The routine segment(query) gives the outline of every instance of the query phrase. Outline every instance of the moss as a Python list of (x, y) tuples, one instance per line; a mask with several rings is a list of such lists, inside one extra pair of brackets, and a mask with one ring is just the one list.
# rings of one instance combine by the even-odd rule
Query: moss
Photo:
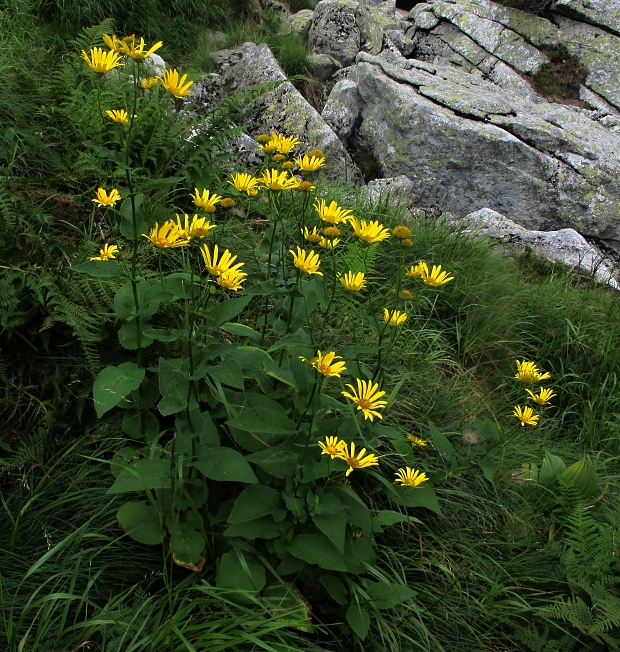
[(584, 83), (588, 73), (577, 57), (571, 55), (562, 44), (547, 48), (543, 48), (544, 53), (549, 57), (549, 63), (543, 64), (540, 69), (533, 77), (534, 86), (538, 93), (550, 100), (563, 101), (570, 100), (574, 102), (579, 100), (580, 85)]

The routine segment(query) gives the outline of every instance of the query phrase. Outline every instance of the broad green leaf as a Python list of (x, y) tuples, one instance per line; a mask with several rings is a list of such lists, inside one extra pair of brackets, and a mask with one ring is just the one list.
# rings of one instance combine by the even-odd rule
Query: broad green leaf
[(417, 592), (407, 586), (395, 583), (383, 582), (377, 582), (367, 581), (368, 585), (367, 592), (376, 607), (380, 609), (387, 609), (392, 608), (415, 596)]
[(417, 522), (419, 521), (405, 514), (390, 510), (380, 510), (374, 517), (374, 524), (381, 526), (390, 526), (401, 522), (412, 521)]
[(288, 545), (287, 549), (289, 553), (311, 564), (318, 565), (326, 570), (345, 571), (347, 570), (343, 560), (342, 555), (337, 548), (327, 537), (317, 534), (299, 534), (293, 538), (293, 541)]
[(98, 417), (102, 417), (105, 413), (114, 407), (132, 391), (138, 389), (145, 375), (145, 370), (137, 366), (137, 364), (132, 362), (127, 362), (119, 365), (117, 367), (109, 366), (103, 369), (98, 375), (94, 382), (93, 393), (95, 407)]
[(125, 271), (121, 268), (116, 260), (108, 260), (106, 261), (87, 261), (76, 266), (72, 266), (70, 270), (81, 274), (85, 274), (93, 277), (102, 278), (107, 278), (123, 276), (127, 275)]
[(293, 375), (289, 368), (288, 360), (285, 360), (281, 366), (275, 361), (271, 360), (265, 364), (263, 368), (266, 374), (287, 385), (298, 391), (299, 388)]
[(542, 463), (540, 469), (538, 477), (538, 483), (546, 487), (549, 487), (555, 483), (560, 475), (566, 471), (566, 465), (561, 458), (548, 452), (546, 452)]
[(417, 487), (409, 487), (395, 488), (396, 494), (390, 499), (396, 503), (408, 507), (424, 507), (440, 515), (442, 513), (434, 491), (432, 487), (426, 483)]
[(450, 463), (451, 468), (459, 467), (455, 456), (455, 450), (447, 437), (434, 426), (430, 423), (429, 427), (434, 446), (443, 458)]
[(161, 283), (164, 300), (170, 302), (179, 299), (189, 299), (192, 295), (197, 296), (203, 291), (203, 284), (200, 278), (186, 273), (173, 273), (163, 278)]
[(156, 545), (162, 543), (163, 537), (159, 513), (156, 507), (145, 501), (138, 502), (128, 502), (121, 506), (116, 516), (123, 529), (126, 534), (139, 543), (150, 545)]
[(271, 539), (281, 536), (288, 525), (285, 521), (280, 523), (275, 522), (272, 516), (268, 515), (250, 521), (246, 521), (242, 523), (233, 523), (223, 532), (224, 536), (235, 537), (242, 537), (251, 540), (256, 538)]
[(220, 329), (239, 337), (245, 337), (257, 343), (261, 342), (262, 334), (243, 324), (231, 323), (226, 323), (220, 326)]
[(159, 358), (159, 381), (160, 391), (163, 398), (159, 405), (159, 410), (162, 415), (165, 416), (179, 412), (186, 408), (189, 395), (189, 378), (176, 365), (172, 364), (163, 358)]
[(188, 411), (179, 412), (176, 417), (177, 439), (177, 452), (191, 457), (194, 453), (193, 442), (198, 444), (195, 452), (200, 453), (203, 447), (207, 445), (211, 447), (216, 447), (220, 445), (219, 433), (208, 412), (202, 412), (197, 409), (192, 409)]
[(267, 515), (272, 515), (276, 521), (280, 521), (284, 519), (286, 515), (286, 510), (282, 507), (278, 492), (273, 488), (259, 484), (255, 486), (247, 487), (239, 496), (235, 502), (232, 512), (228, 519), (228, 523), (239, 523), (249, 521)]
[(297, 428), (296, 424), (287, 417), (277, 412), (262, 408), (251, 408), (243, 411), (233, 419), (226, 422), (230, 426), (242, 430), (256, 433), (287, 434), (296, 432)]
[(84, 146), (96, 152), (101, 158), (110, 160), (116, 163), (120, 168), (127, 169), (132, 165), (132, 160), (124, 152), (97, 145), (92, 141), (83, 141)]
[(251, 454), (246, 458), (274, 477), (285, 479), (288, 475), (293, 473), (295, 468), (295, 464), (299, 458), (298, 454), (291, 450), (290, 442), (285, 442), (279, 446), (268, 448)]
[(221, 302), (209, 310), (206, 316), (207, 324), (212, 327), (218, 327), (239, 315), (251, 300), (251, 296), (246, 295), (227, 300)]
[(151, 489), (169, 488), (171, 485), (171, 465), (169, 460), (159, 459), (141, 459), (133, 462), (124, 468), (112, 486), (107, 492), (109, 494), (114, 494)]
[(324, 493), (316, 502), (312, 518), (315, 524), (336, 547), (342, 555), (344, 552), (344, 544), (347, 519), (347, 515), (338, 497), (330, 493)]
[(288, 626), (304, 632), (311, 633), (314, 631), (311, 619), (310, 606), (293, 586), (286, 584), (279, 584), (266, 587), (263, 592), (262, 596), (263, 600), (268, 607), (271, 617), (277, 619), (279, 624)]
[(492, 483), (496, 469), (496, 464), (491, 460), (484, 458), (479, 460), (478, 464), (483, 473), (486, 480)]
[(581, 500), (586, 500), (590, 498), (596, 489), (598, 478), (594, 465), (588, 456), (584, 456), (583, 458), (569, 467), (559, 476), (561, 481), (575, 490)]
[(180, 338), (181, 331), (174, 329), (160, 329), (147, 326), (142, 329), (143, 335), (153, 341), (171, 342), (176, 341)]
[(223, 352), (221, 356), (225, 361), (234, 360), (240, 365), (246, 377), (249, 372), (254, 370), (263, 373), (264, 364), (271, 362), (271, 358), (267, 352), (260, 348), (251, 346), (242, 346), (232, 347), (229, 345), (227, 349)]
[(266, 581), (265, 567), (254, 556), (246, 552), (236, 549), (223, 553), (220, 559), (217, 570), (217, 585), (219, 588), (240, 590), (247, 591), (260, 591), (264, 588)]
[(361, 528), (366, 536), (370, 536), (372, 530), (373, 518), (371, 513), (367, 506), (351, 488), (343, 485), (332, 487), (331, 491), (339, 498), (341, 503), (345, 508), (349, 516), (348, 517), (349, 522)]
[(326, 573), (320, 576), (320, 582), (325, 588), (334, 601), (341, 605), (346, 605), (349, 601), (348, 593), (346, 588), (342, 581), (335, 575)]
[[(121, 215), (120, 228), (120, 232), (126, 239), (130, 240), (139, 239), (144, 234), (148, 233), (148, 227), (140, 215), (140, 211), (144, 197), (142, 193), (138, 193), (133, 195), (133, 203), (131, 196), (124, 200), (121, 205), (119, 211)], [(133, 212), (135, 209), (135, 226), (134, 223)]]
[(234, 481), (254, 484), (258, 482), (254, 473), (244, 456), (234, 449), (223, 447), (209, 449), (204, 456), (199, 456), (191, 465), (195, 467), (208, 478), (220, 481)]
[(370, 616), (366, 610), (356, 602), (352, 602), (346, 613), (346, 619), (351, 628), (358, 637), (363, 641), (366, 637), (370, 624)]
[(129, 350), (135, 350), (149, 346), (154, 341), (144, 330), (149, 330), (148, 323), (142, 318), (124, 322), (118, 332), (119, 343), (125, 348)]
[(168, 527), (171, 536), (170, 541), (170, 549), (175, 563), (179, 565), (191, 568), (200, 564), (205, 548), (205, 540), (203, 535), (200, 530), (199, 518), (193, 511), (187, 512), (187, 521), (181, 521), (179, 513), (176, 513), (168, 518)]
[(360, 355), (373, 354), (377, 352), (377, 346), (345, 346), (338, 349), (338, 355), (342, 356), (345, 360), (349, 358), (354, 358)]
[(283, 348), (309, 348), (313, 350), (314, 346), (309, 334), (303, 329), (299, 329), (294, 333), (290, 334), (283, 337), (270, 347), (267, 351), (270, 353), (278, 351)]
[(238, 363), (234, 360), (229, 360), (207, 368), (207, 374), (221, 383), (221, 384), (243, 390), (244, 388), (244, 379), (242, 370)]
[(159, 422), (153, 413), (148, 410), (139, 410), (132, 408), (125, 411), (123, 416), (122, 427), (123, 432), (134, 439), (143, 439), (147, 442), (153, 441), (159, 433)]

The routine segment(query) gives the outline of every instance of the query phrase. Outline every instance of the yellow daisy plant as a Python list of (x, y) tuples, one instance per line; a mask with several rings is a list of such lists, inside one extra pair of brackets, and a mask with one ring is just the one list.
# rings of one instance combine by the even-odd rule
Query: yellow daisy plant
[(347, 384), (352, 393), (342, 391), (341, 394), (348, 398), (358, 406), (357, 409), (363, 412), (365, 419), (369, 419), (373, 421), (375, 416), (382, 420), (382, 416), (378, 410), (387, 406), (387, 401), (381, 399), (387, 393), (384, 391), (379, 391), (379, 386), (371, 381), (365, 381), (357, 378), (357, 391), (352, 385)]

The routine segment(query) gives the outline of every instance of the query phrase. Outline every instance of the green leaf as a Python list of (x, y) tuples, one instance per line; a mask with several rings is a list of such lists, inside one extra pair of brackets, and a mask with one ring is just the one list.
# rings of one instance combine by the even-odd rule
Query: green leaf
[(190, 567), (198, 565), (202, 558), (205, 547), (205, 540), (203, 535), (200, 530), (199, 518), (193, 511), (187, 512), (187, 521), (180, 521), (180, 515), (177, 513), (168, 518), (168, 527), (171, 536), (170, 543), (170, 549), (174, 560), (177, 564)]
[(371, 512), (366, 505), (355, 492), (349, 487), (342, 485), (333, 487), (331, 491), (338, 496), (342, 505), (344, 506), (349, 516), (348, 517), (349, 522), (361, 528), (366, 536), (370, 536), (372, 531), (373, 519)]
[(269, 296), (281, 292), (281, 288), (276, 287), (275, 283), (272, 281), (265, 281), (260, 284), (253, 286), (240, 292), (241, 294), (249, 296)]
[(296, 432), (297, 428), (296, 424), (285, 416), (277, 412), (263, 408), (251, 408), (243, 411), (233, 419), (228, 421), (227, 424), (234, 428), (255, 433), (286, 434), (291, 434)]
[(433, 425), (431, 423), (429, 427), (435, 448), (446, 461), (450, 463), (451, 471), (459, 467), (455, 456), (455, 451), (452, 445), (446, 436)]
[(290, 443), (287, 441), (279, 446), (268, 448), (251, 454), (246, 458), (274, 477), (284, 479), (290, 474), (294, 473), (295, 464), (300, 456), (291, 450)]
[(262, 336), (262, 334), (243, 324), (231, 323), (226, 323), (220, 326), (220, 329), (239, 337), (244, 337), (250, 339), (256, 343), (260, 343)]
[(160, 391), (163, 397), (158, 407), (161, 414), (165, 416), (179, 412), (187, 407), (187, 403), (189, 394), (189, 379), (180, 369), (163, 358), (159, 358), (159, 381)]
[(132, 362), (126, 362), (116, 367), (110, 366), (103, 369), (98, 375), (94, 382), (93, 393), (95, 408), (99, 419), (108, 411), (117, 405), (132, 391), (138, 389), (145, 375), (145, 370), (137, 366), (137, 364)]
[(405, 514), (390, 510), (380, 510), (374, 517), (374, 524), (381, 526), (390, 526), (398, 523), (412, 520), (417, 523), (417, 519), (413, 519)]
[(145, 337), (152, 341), (173, 342), (179, 339), (181, 331), (174, 329), (161, 329), (149, 327), (148, 326), (143, 328), (142, 333)]
[(566, 471), (566, 465), (561, 458), (548, 452), (546, 452), (542, 463), (540, 469), (538, 477), (538, 483), (546, 487), (549, 487), (555, 483), (560, 475)]
[(339, 499), (334, 494), (326, 493), (319, 497), (312, 514), (312, 518), (315, 524), (336, 547), (342, 555), (344, 552), (344, 545), (347, 520), (347, 515)]
[(171, 485), (171, 465), (169, 460), (159, 459), (139, 459), (126, 466), (120, 474), (112, 486), (107, 492), (109, 494), (116, 494), (134, 491), (141, 491), (147, 489), (152, 489), (169, 488)]
[(131, 196), (125, 199), (122, 203), (119, 210), (121, 216), (120, 227), (121, 234), (128, 240), (139, 239), (144, 234), (148, 233), (148, 227), (140, 215), (140, 211), (144, 197), (142, 193), (138, 193), (133, 196), (133, 204), (136, 214), (135, 218), (136, 222), (134, 232), (134, 224), (132, 214), (132, 200)]
[(278, 380), (283, 383), (288, 385), (297, 391), (300, 390), (293, 375), (289, 368), (288, 359), (281, 365), (272, 360), (264, 364), (264, 370), (266, 374)]
[(409, 487), (395, 488), (396, 495), (390, 499), (396, 503), (408, 507), (424, 507), (440, 515), (442, 514), (436, 495), (432, 487), (426, 483), (417, 487)]
[(340, 605), (344, 605), (348, 603), (349, 599), (346, 587), (339, 578), (332, 574), (322, 574), (319, 581), (325, 588), (332, 599)]
[[(156, 313), (163, 298), (162, 292), (159, 284), (151, 285), (143, 278), (136, 279), (136, 296), (134, 293), (134, 289), (132, 281), (127, 282), (118, 290), (114, 298), (114, 306), (116, 315), (121, 319), (126, 320), (132, 319), (138, 316), (144, 318), (145, 325), (148, 320)], [(139, 309), (136, 309), (135, 300), (137, 294)]]
[(204, 290), (204, 286), (200, 278), (189, 274), (180, 272), (181, 273), (174, 273), (164, 277), (161, 282), (163, 296), (165, 300), (171, 302), (180, 299), (189, 299), (192, 295), (197, 296)]
[(123, 432), (133, 439), (144, 439), (148, 442), (153, 441), (159, 433), (159, 422), (153, 413), (148, 410), (139, 410), (132, 408), (125, 411), (123, 416), (122, 427)]
[(486, 458), (478, 460), (478, 464), (483, 473), (486, 480), (492, 483), (495, 473), (496, 469), (496, 465), (493, 461)]
[(310, 608), (308, 604), (294, 587), (287, 584), (279, 584), (266, 587), (263, 592), (262, 596), (263, 600), (268, 607), (271, 618), (277, 618), (278, 624), (288, 626), (307, 633), (312, 633), (314, 630), (310, 615)]
[(370, 617), (367, 611), (356, 602), (352, 602), (346, 613), (346, 617), (347, 621), (356, 635), (362, 640), (364, 640), (367, 634), (370, 624)]
[(260, 484), (255, 486), (247, 487), (239, 496), (235, 502), (232, 512), (227, 521), (229, 523), (239, 523), (249, 521), (267, 515), (272, 515), (276, 521), (282, 521), (286, 516), (286, 510), (282, 507), (278, 492), (273, 488)]
[(251, 540), (256, 538), (271, 539), (281, 536), (284, 529), (290, 526), (287, 522), (278, 523), (274, 521), (273, 517), (269, 515), (241, 523), (235, 523), (230, 525), (224, 532), (224, 536), (235, 537), (242, 537)]
[(141, 319), (131, 319), (133, 320), (123, 323), (118, 333), (119, 342), (123, 347), (129, 350), (135, 350), (148, 346), (152, 343), (153, 339), (146, 334), (145, 330), (150, 330), (147, 323)]
[(345, 571), (347, 570), (341, 554), (336, 547), (327, 537), (317, 534), (299, 534), (293, 538), (292, 542), (287, 548), (288, 552), (294, 556), (312, 564), (318, 565), (326, 570)]
[(156, 545), (162, 543), (163, 539), (159, 513), (156, 507), (149, 503), (144, 501), (138, 502), (128, 502), (121, 506), (116, 515), (117, 519), (121, 525), (124, 532), (134, 540), (140, 543), (150, 545)]
[(71, 271), (99, 278), (106, 278), (126, 276), (126, 272), (121, 268), (116, 260), (109, 260), (105, 261), (87, 261), (76, 266), (72, 266), (69, 271)]
[(103, 146), (98, 146), (92, 141), (83, 141), (84, 146), (96, 152), (101, 158), (110, 160), (117, 164), (121, 169), (127, 169), (131, 167), (132, 161), (124, 152), (113, 150)]
[(278, 351), (284, 348), (292, 349), (299, 348), (307, 348), (313, 352), (314, 352), (314, 346), (308, 332), (300, 328), (294, 333), (284, 336), (269, 348), (268, 351), (270, 353)]
[(223, 447), (210, 449), (204, 456), (199, 456), (197, 460), (190, 464), (195, 467), (208, 478), (220, 481), (233, 481), (254, 484), (258, 481), (253, 471), (243, 455), (234, 449)]
[(229, 360), (207, 368), (207, 374), (221, 383), (221, 384), (243, 390), (244, 388), (244, 379), (242, 370), (238, 363), (234, 360)]
[(217, 586), (226, 589), (233, 589), (247, 591), (261, 591), (264, 587), (266, 582), (265, 567), (252, 555), (238, 549), (234, 549), (223, 554), (219, 561), (217, 572)]
[(210, 327), (218, 327), (224, 323), (228, 322), (242, 312), (252, 298), (253, 297), (245, 295), (221, 302), (208, 311), (206, 316), (207, 322)]
[(338, 350), (338, 354), (342, 356), (345, 360), (348, 358), (354, 358), (360, 355), (371, 354), (375, 354), (378, 350), (376, 346), (346, 346), (342, 347)]
[(176, 418), (177, 438), (177, 453), (190, 456), (193, 455), (193, 448), (192, 443), (195, 439), (199, 445), (197, 450), (200, 451), (205, 445), (216, 447), (220, 445), (219, 433), (208, 412), (202, 412), (198, 409), (192, 409), (188, 412), (184, 411), (177, 414)]
[(382, 609), (389, 609), (394, 607), (415, 596), (417, 592), (407, 586), (395, 583), (385, 582), (374, 582), (368, 581), (368, 585), (367, 592), (377, 608)]

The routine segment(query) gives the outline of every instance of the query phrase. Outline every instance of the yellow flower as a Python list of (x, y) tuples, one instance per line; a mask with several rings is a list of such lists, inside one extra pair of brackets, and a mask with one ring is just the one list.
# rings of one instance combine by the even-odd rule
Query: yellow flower
[(543, 373), (540, 372), (537, 366), (534, 362), (528, 362), (524, 360), (523, 363), (516, 359), (517, 371), (515, 378), (523, 382), (530, 383), (546, 380), (551, 378), (551, 374), (549, 372)]
[(89, 258), (89, 260), (98, 260), (102, 261), (107, 260), (114, 259), (116, 254), (119, 250), (118, 246), (105, 244), (103, 248), (100, 251), (100, 255), (98, 256)]
[(422, 447), (426, 447), (428, 443), (424, 440), (416, 436), (411, 434), (407, 434), (407, 439), (412, 443), (415, 445)]
[(282, 169), (288, 170), (292, 170), (295, 166), (294, 162), (290, 161), (284, 161), (286, 162), (282, 163)]
[(333, 225), (354, 219), (352, 215), (352, 210), (348, 209), (343, 209), (338, 206), (337, 202), (334, 201), (328, 206), (325, 200), (324, 199), (315, 202), (314, 207), (321, 219), (326, 222)]
[(534, 401), (540, 405), (547, 405), (553, 397), (557, 396), (551, 388), (545, 389), (541, 387), (538, 394), (534, 394), (530, 389), (526, 389), (526, 391)]
[(303, 235), (305, 240), (314, 244), (318, 243), (321, 239), (321, 235), (317, 232), (317, 227), (313, 227), (312, 232), (309, 232), (308, 228), (304, 227)]
[(257, 180), (268, 189), (275, 191), (289, 190), (297, 187), (298, 181), (293, 177), (289, 177), (288, 171), (279, 171), (275, 169), (265, 170), (262, 177)]
[(399, 239), (403, 239), (410, 238), (411, 233), (409, 228), (405, 226), (398, 226), (393, 229), (392, 233), (395, 237)]
[(394, 327), (402, 325), (407, 319), (407, 314), (398, 310), (394, 310), (390, 312), (387, 308), (384, 308), (384, 322), (390, 327)]
[(408, 238), (405, 238), (399, 241), (401, 242), (399, 243), (401, 247), (411, 247), (413, 244), (412, 240)]
[(372, 221), (368, 222), (364, 220), (360, 222), (358, 219), (354, 218), (350, 221), (354, 231), (354, 235), (369, 244), (379, 242), (390, 237), (390, 231), (377, 221)]
[(311, 172), (315, 171), (321, 167), (325, 164), (325, 158), (311, 157), (306, 155), (295, 158), (295, 161), (301, 170), (307, 172)]
[(323, 231), (323, 235), (328, 238), (335, 238), (340, 236), (341, 234), (340, 230), (337, 227), (333, 226), (328, 226), (330, 227), (326, 227)]
[(210, 231), (218, 227), (215, 224), (211, 224), (206, 217), (199, 218), (196, 213), (193, 217), (191, 223), (189, 223), (189, 216), (184, 213), (184, 225), (181, 225), (181, 217), (176, 213), (177, 221), (177, 230), (185, 239), (197, 238), (202, 239), (210, 235)]
[(297, 187), (295, 188), (299, 191), (304, 192), (309, 192), (314, 191), (315, 187), (310, 181), (304, 180), (303, 181), (299, 181)]
[(123, 39), (119, 39), (114, 35), (110, 36), (104, 33), (103, 39), (109, 49), (115, 52), (123, 54), (124, 50), (123, 45), (123, 41), (127, 41), (133, 37), (124, 37)]
[(434, 265), (429, 275), (427, 264), (425, 263), (421, 263), (423, 266), (421, 276), (422, 279), (425, 284), (432, 287), (438, 287), (451, 281), (454, 280), (454, 277), (450, 277), (448, 272), (444, 271), (441, 271), (441, 265), (438, 266)]
[(412, 293), (408, 290), (402, 290), (399, 295), (400, 300), (409, 300), (413, 297)]
[(340, 277), (340, 281), (346, 290), (353, 292), (358, 292), (366, 286), (365, 276), (364, 272), (360, 272), (356, 273), (349, 271), (345, 275)]
[(396, 477), (395, 483), (399, 483), (403, 486), (410, 487), (415, 487), (429, 480), (425, 473), (405, 466), (405, 469), (401, 468), (395, 473)]
[(220, 204), (222, 207), (226, 208), (230, 208), (236, 206), (236, 202), (231, 198), (226, 197), (226, 198), (221, 199)]
[(115, 203), (121, 199), (121, 197), (117, 189), (111, 189), (109, 196), (105, 189), (100, 187), (97, 191), (97, 197), (92, 200), (92, 201), (100, 206), (100, 207), (105, 206), (113, 207)]
[(377, 410), (387, 406), (387, 401), (380, 399), (387, 393), (384, 391), (379, 391), (378, 383), (373, 385), (372, 381), (364, 381), (358, 378), (357, 381), (357, 392), (351, 384), (346, 385), (352, 390), (353, 394), (344, 391), (340, 393), (358, 405), (357, 409), (363, 412), (365, 419), (369, 419), (373, 421), (375, 416), (382, 420), (381, 414)]
[(261, 134), (257, 136), (256, 141), (260, 144), (265, 144), (270, 141), (270, 137), (266, 134)]
[(318, 244), (324, 249), (329, 250), (333, 250), (337, 246), (341, 239), (335, 238), (329, 238), (321, 237)]
[(346, 447), (346, 442), (340, 440), (336, 437), (325, 437), (325, 443), (319, 441), (318, 444), (322, 450), (321, 455), (330, 455), (332, 460), (333, 459), (338, 456)]
[(220, 274), (216, 279), (216, 282), (222, 287), (226, 289), (236, 291), (242, 288), (242, 284), (247, 277), (246, 273), (238, 271), (231, 271)]
[(275, 151), (282, 155), (290, 154), (293, 150), (301, 141), (294, 136), (286, 137), (282, 134), (272, 132), (271, 135), (266, 142), (262, 137), (262, 144), (259, 140), (259, 148), (267, 153), (271, 153)]
[(522, 409), (520, 406), (515, 406), (513, 414), (521, 421), (521, 425), (524, 426), (527, 424), (535, 427), (538, 423), (539, 419), (539, 415), (535, 415), (533, 410), (531, 407), (527, 406)]
[(155, 76), (153, 77), (146, 78), (141, 81), (141, 86), (145, 89), (149, 89), (153, 88), (156, 84), (159, 78)]
[(176, 224), (172, 220), (168, 220), (160, 229), (157, 222), (149, 234), (142, 234), (143, 236), (148, 238), (154, 245), (160, 248), (176, 248), (189, 244), (189, 239), (185, 238), (183, 233), (179, 231)]
[(210, 213), (216, 211), (215, 205), (223, 198), (215, 193), (211, 194), (208, 189), (203, 189), (202, 197), (196, 187), (195, 191), (195, 195), (191, 195), (193, 202), (197, 207), (202, 208), (206, 212)]
[(336, 358), (342, 360), (341, 356), (336, 356), (335, 352), (331, 352), (323, 355), (319, 349), (317, 355), (310, 360), (300, 355), (300, 359), (314, 367), (321, 375), (328, 377), (339, 377), (342, 372), (346, 371), (345, 361), (335, 362)]
[(244, 173), (236, 173), (231, 181), (226, 182), (234, 186), (239, 192), (245, 192), (250, 196), (254, 196), (259, 192), (257, 187), (259, 180), (250, 174)]
[(123, 124), (127, 124), (129, 121), (127, 111), (123, 110), (106, 110), (106, 114), (115, 122)]
[(104, 52), (103, 48), (99, 48), (95, 47), (90, 50), (90, 58), (83, 49), (81, 56), (87, 63), (91, 70), (99, 74), (105, 74), (116, 67), (124, 65), (120, 60), (120, 55), (116, 52), (112, 51)]
[(424, 268), (427, 269), (425, 261), (421, 261), (416, 265), (412, 265), (410, 269), (406, 271), (406, 275), (410, 277), (415, 277), (422, 276)]
[(204, 261), (206, 269), (214, 276), (240, 274), (240, 269), (245, 263), (241, 262), (233, 265), (238, 256), (232, 256), (227, 248), (218, 261), (218, 253), (219, 255), (218, 245), (214, 245), (213, 256), (206, 244), (202, 246), (201, 251)]
[(280, 162), (285, 160), (287, 158), (283, 155), (281, 154), (277, 154), (273, 156), (273, 160), (276, 162)]
[(158, 79), (165, 89), (173, 96), (180, 99), (190, 94), (189, 88), (193, 85), (193, 81), (189, 81), (185, 83), (188, 74), (184, 74), (179, 81), (179, 73), (175, 68), (174, 70), (165, 70), (163, 77)]
[(145, 45), (144, 38), (141, 37), (138, 44), (136, 37), (132, 36), (131, 37), (127, 37), (121, 41), (123, 50), (123, 53), (135, 60), (140, 61), (150, 56), (163, 45), (163, 41), (158, 42), (145, 52)]
[(356, 469), (366, 468), (372, 466), (379, 466), (378, 458), (373, 454), (366, 455), (366, 450), (364, 447), (356, 456), (355, 451), (355, 444), (351, 443), (350, 455), (346, 443), (336, 456), (337, 458), (342, 459), (350, 466), (346, 473), (347, 477), (351, 472)]
[(313, 149), (308, 152), (308, 156), (311, 158), (317, 158), (322, 159), (326, 158), (326, 157), (325, 153), (321, 150), (317, 148)]
[(319, 255), (313, 251), (306, 252), (299, 247), (297, 247), (297, 252), (289, 250), (293, 257), (295, 266), (302, 271), (308, 274), (313, 274), (324, 275), (318, 269), (320, 265)]

